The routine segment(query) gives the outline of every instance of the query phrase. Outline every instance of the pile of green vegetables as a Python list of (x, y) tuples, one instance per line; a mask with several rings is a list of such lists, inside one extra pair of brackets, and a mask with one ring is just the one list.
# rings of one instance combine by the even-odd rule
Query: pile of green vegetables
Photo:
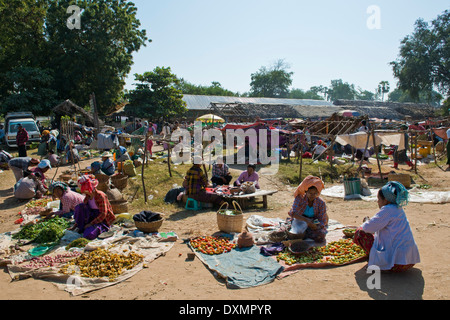
[(84, 248), (90, 241), (88, 239), (84, 238), (79, 238), (75, 240), (73, 240), (67, 247), (66, 245), (66, 250), (69, 250), (71, 248)]
[(70, 226), (70, 222), (63, 218), (55, 217), (49, 220), (44, 220), (32, 225), (28, 225), (24, 227), (17, 233), (12, 236), (13, 239), (29, 240), (35, 243), (42, 244), (57, 242), (59, 242), (64, 235), (66, 229)]

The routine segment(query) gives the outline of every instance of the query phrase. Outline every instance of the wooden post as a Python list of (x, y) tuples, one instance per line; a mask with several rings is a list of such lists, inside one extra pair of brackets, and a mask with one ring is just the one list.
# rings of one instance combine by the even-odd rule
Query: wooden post
[(145, 184), (144, 179), (144, 168), (147, 161), (147, 144), (148, 136), (146, 133), (145, 137), (144, 148), (144, 159), (141, 170), (141, 175), (142, 183), (144, 194), (145, 203), (147, 203), (147, 197)]
[(170, 177), (172, 177), (171, 166), (170, 161), (171, 163), (171, 149), (170, 142), (168, 142), (168, 168)]
[(418, 136), (416, 133), (415, 138), (415, 166), (414, 170), (415, 168), (415, 172), (417, 175), (417, 158), (418, 144), (417, 146), (418, 142)]
[(299, 149), (301, 150), (300, 155), (300, 162), (299, 177), (299, 183), (303, 182), (302, 181), (302, 175), (303, 159), (303, 148)]
[(365, 148), (361, 158), (360, 164), (358, 169), (357, 172), (358, 173), (360, 172), (366, 151), (367, 151), (370, 138), (370, 134), (368, 132), (367, 134), (367, 139)]
[(381, 181), (383, 181), (383, 179), (381, 167), (379, 157), (377, 150), (377, 148), (375, 138), (374, 130), (373, 127), (371, 131), (374, 147), (376, 155), (377, 163), (379, 171)]

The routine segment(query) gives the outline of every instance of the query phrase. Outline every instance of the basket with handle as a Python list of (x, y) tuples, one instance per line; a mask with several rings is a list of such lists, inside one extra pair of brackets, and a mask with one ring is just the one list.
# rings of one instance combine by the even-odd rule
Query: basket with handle
[[(222, 204), (217, 213), (217, 220), (218, 226), (220, 231), (228, 233), (234, 232), (239, 233), (242, 231), (243, 225), (243, 213), (241, 208), (237, 202), (233, 201), (232, 203), (234, 208), (234, 210), (229, 209), (229, 204), (226, 202)], [(224, 205), (226, 205), (226, 209), (223, 209)]]
[(410, 188), (411, 186), (411, 177), (409, 174), (397, 173), (392, 173), (388, 175), (388, 181), (396, 181), (401, 183), (406, 188)]

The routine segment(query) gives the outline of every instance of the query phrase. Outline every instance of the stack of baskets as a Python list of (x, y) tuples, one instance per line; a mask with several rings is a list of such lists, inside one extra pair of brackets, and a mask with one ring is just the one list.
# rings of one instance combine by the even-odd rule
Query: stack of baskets
[(108, 175), (102, 174), (96, 174), (95, 177), (98, 180), (99, 184), (98, 183), (97, 189), (103, 192), (107, 192), (109, 190), (110, 178)]
[[(219, 230), (223, 232), (230, 233), (234, 232), (239, 233), (242, 231), (243, 225), (243, 213), (241, 208), (237, 202), (233, 201), (234, 210), (228, 209), (229, 205), (226, 201), (220, 208), (217, 213), (217, 221)], [(222, 209), (225, 204), (227, 207), (226, 209)]]

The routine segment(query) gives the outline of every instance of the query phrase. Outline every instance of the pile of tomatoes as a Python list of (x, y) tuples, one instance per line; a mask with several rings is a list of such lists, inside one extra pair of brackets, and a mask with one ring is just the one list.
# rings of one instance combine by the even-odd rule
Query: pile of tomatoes
[(325, 246), (312, 248), (303, 254), (295, 255), (286, 250), (278, 254), (277, 259), (278, 261), (283, 260), (288, 266), (297, 263), (327, 263), (335, 265), (342, 265), (357, 260), (366, 256), (366, 254), (364, 250), (350, 239), (342, 239), (340, 240), (331, 242)]
[(342, 240), (335, 241), (323, 247), (319, 247), (318, 249), (324, 256), (325, 261), (330, 262), (336, 264), (344, 264), (358, 259), (366, 256), (365, 251), (358, 245), (353, 242), (352, 239), (340, 239)]
[(202, 253), (211, 255), (224, 253), (229, 252), (237, 246), (228, 240), (230, 239), (222, 237), (206, 236), (202, 236), (204, 237), (199, 237), (191, 240), (190, 243), (191, 247), (198, 251)]

